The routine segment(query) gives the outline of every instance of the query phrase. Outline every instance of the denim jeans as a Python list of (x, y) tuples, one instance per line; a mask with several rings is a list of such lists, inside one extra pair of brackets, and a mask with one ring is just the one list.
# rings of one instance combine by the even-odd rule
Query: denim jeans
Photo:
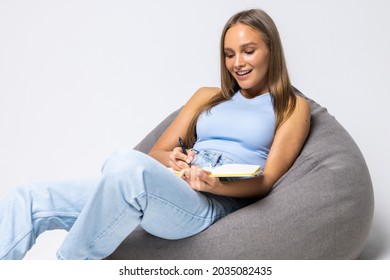
[[(111, 254), (132, 231), (139, 225), (148, 232), (156, 236), (167, 239), (180, 239), (194, 235), (202, 231), (224, 216), (250, 203), (252, 201), (213, 195), (192, 190), (187, 183), (157, 161), (142, 153), (132, 150), (122, 150), (113, 154), (103, 165), (101, 177), (97, 179), (40, 183), (15, 188), (0, 204), (0, 259), (22, 259), (41, 233), (47, 230), (62, 229), (69, 231), (57, 253), (58, 259), (101, 259)], [(206, 151), (198, 151), (194, 163), (203, 166), (207, 164), (219, 165), (230, 161), (219, 154)]]

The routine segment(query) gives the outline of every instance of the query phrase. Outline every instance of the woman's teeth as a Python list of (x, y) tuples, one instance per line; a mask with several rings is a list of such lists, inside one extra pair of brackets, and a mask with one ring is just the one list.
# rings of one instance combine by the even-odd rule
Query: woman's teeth
[(247, 70), (243, 71), (237, 71), (236, 73), (240, 76), (246, 75), (247, 74), (251, 72), (251, 70)]

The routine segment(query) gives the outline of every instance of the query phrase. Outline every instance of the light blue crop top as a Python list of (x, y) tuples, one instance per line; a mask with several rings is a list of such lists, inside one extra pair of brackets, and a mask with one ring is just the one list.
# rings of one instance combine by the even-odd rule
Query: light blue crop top
[(237, 163), (259, 164), (263, 169), (273, 140), (275, 127), (275, 117), (271, 93), (266, 93), (251, 99), (245, 98), (239, 90), (231, 99), (220, 104), (212, 108), (210, 112), (205, 112), (200, 115), (196, 126), (197, 140), (193, 148), (197, 150), (210, 150), (220, 152)]

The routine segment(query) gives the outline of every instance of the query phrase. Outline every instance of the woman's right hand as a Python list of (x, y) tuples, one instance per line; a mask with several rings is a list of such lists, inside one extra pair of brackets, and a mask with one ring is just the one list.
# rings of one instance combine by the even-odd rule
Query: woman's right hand
[(188, 168), (190, 163), (192, 162), (195, 156), (195, 152), (191, 150), (187, 150), (187, 155), (182, 152), (182, 148), (180, 147), (175, 147), (171, 153), (169, 155), (169, 160), (168, 164), (173, 170), (180, 171), (183, 169)]

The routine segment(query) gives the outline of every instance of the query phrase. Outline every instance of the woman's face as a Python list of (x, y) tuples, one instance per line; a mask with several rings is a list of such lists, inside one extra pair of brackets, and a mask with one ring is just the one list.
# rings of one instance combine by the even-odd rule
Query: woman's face
[(267, 74), (269, 65), (269, 51), (264, 41), (261, 33), (244, 24), (238, 23), (229, 28), (225, 35), (224, 42), (225, 64), (228, 70), (235, 79), (240, 87), (243, 95), (249, 98), (254, 97), (269, 91)]

